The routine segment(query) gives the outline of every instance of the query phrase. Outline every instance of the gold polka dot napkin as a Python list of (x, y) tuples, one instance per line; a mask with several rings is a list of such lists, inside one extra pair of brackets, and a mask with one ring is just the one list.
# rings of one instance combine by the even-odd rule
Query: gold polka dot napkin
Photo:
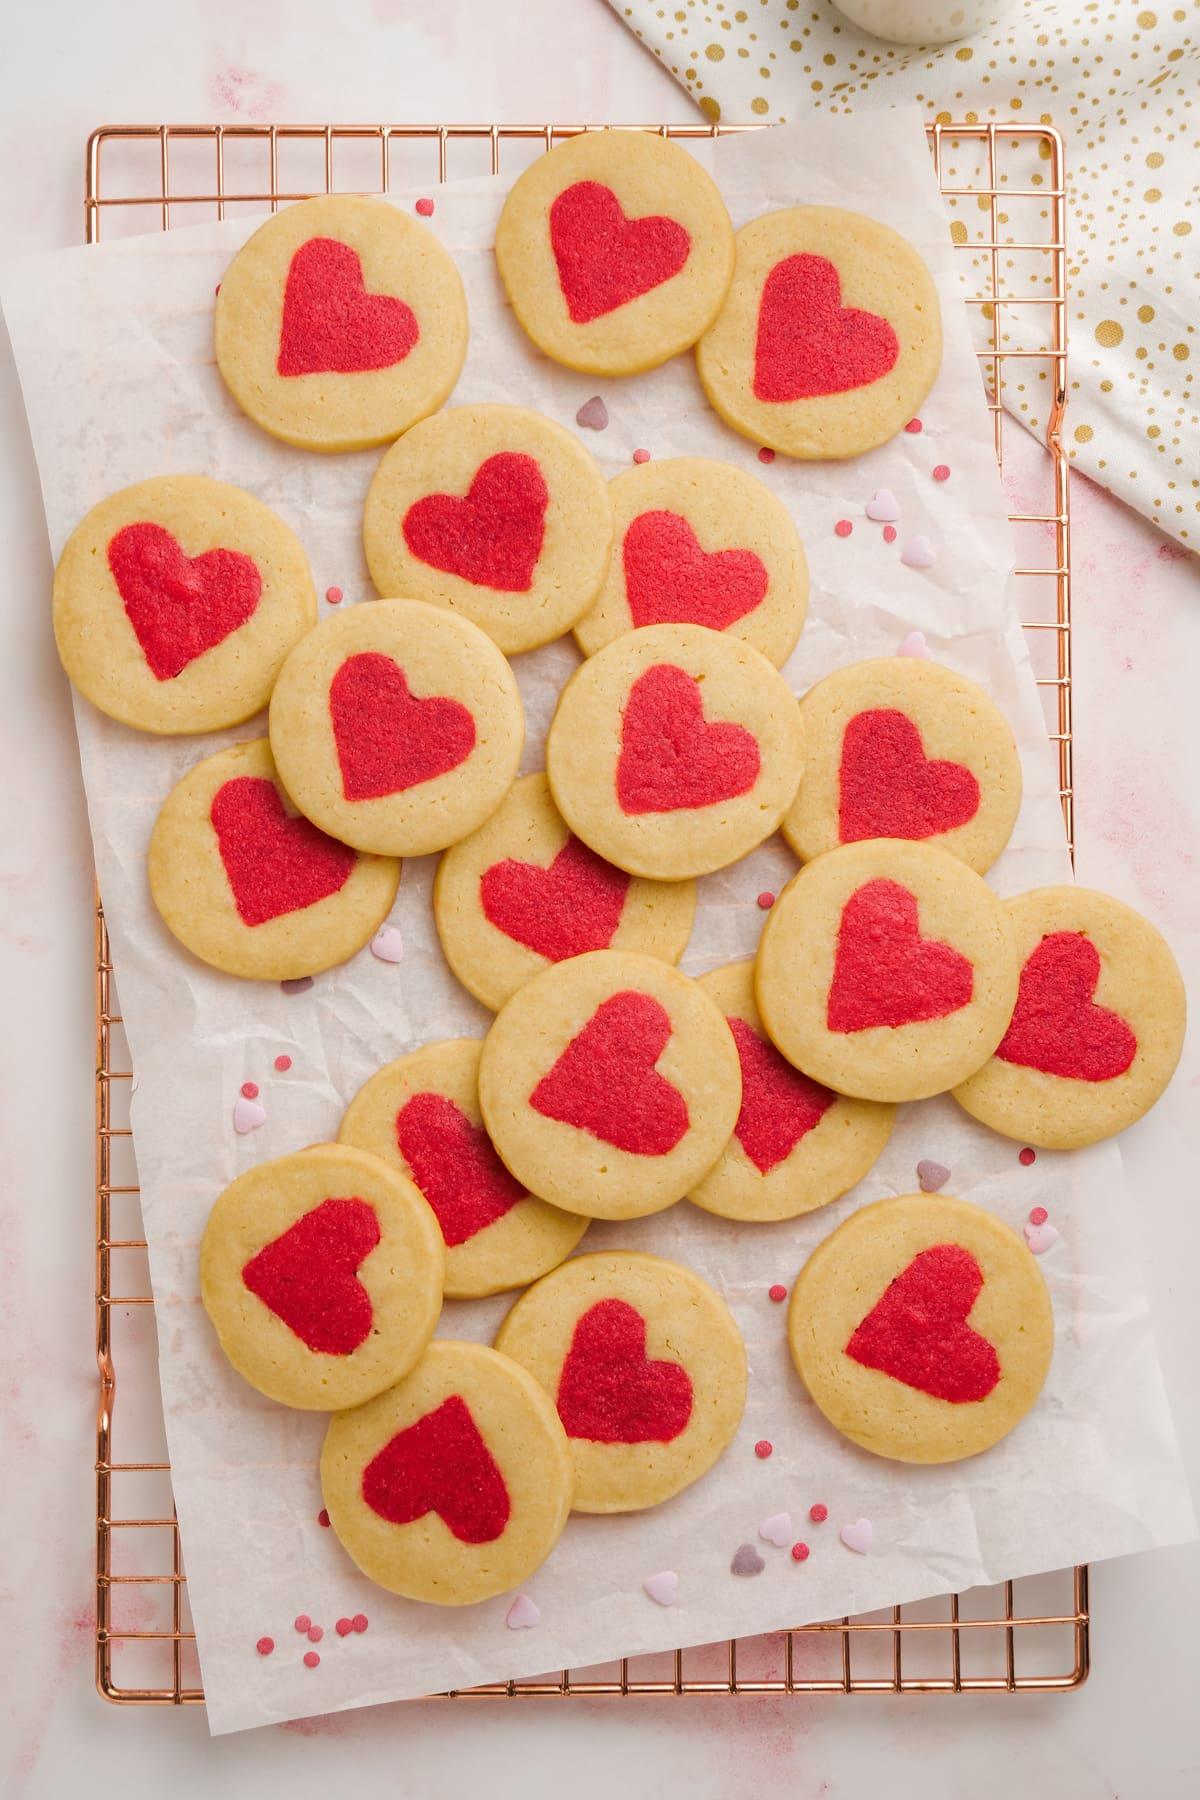
[[(1070, 404), (1065, 427), (1070, 454), (1087, 473), (1191, 548), (1200, 544), (1200, 2), (1148, 8), (1133, 0), (1021, 0), (980, 36), (939, 47), (895, 47), (865, 35), (825, 0), (610, 0), (613, 9), (680, 82), (711, 121), (776, 123), (809, 114), (915, 99), (931, 118), (1054, 124), (1064, 135), (1067, 156)], [(1040, 202), (1050, 147), (1027, 145), (1028, 169), (1007, 160), (997, 171), (996, 241), (1015, 248), (999, 259), (1002, 294), (1051, 285), (1048, 258), (1016, 250), (1021, 243), (1047, 242), (1048, 203)], [(1032, 358), (1009, 365), (1002, 396), (1007, 409), (1034, 432), (1044, 431), (1051, 393), (1050, 369)], [(1047, 307), (1002, 309), (1001, 348), (1030, 348), (1048, 343)], [(959, 244), (990, 241), (992, 202), (971, 198), (949, 201), (952, 235)], [(977, 147), (964, 140), (943, 147), (943, 184), (955, 185), (955, 156), (963, 157), (962, 185), (981, 185), (966, 163)], [(980, 348), (991, 344), (990, 308), (976, 308)], [(990, 256), (962, 259), (985, 273)]]

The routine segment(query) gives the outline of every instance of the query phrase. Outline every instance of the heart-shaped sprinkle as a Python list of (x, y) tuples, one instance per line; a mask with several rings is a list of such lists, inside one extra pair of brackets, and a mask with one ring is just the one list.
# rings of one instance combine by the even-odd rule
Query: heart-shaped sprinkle
[(657, 1604), (664, 1607), (673, 1605), (677, 1601), (679, 1578), (675, 1571), (666, 1570), (652, 1575), (643, 1582), (643, 1591)]
[(761, 1573), (765, 1566), (765, 1561), (752, 1544), (744, 1543), (737, 1548), (730, 1565), (730, 1572), (736, 1576), (753, 1576)]
[(923, 632), (914, 629), (904, 639), (898, 648), (896, 655), (929, 659), (932, 655)]
[(781, 1548), (791, 1543), (793, 1527), (791, 1516), (788, 1512), (784, 1511), (769, 1517), (761, 1522), (758, 1528), (758, 1534), (761, 1539)]
[(847, 1548), (860, 1555), (866, 1555), (871, 1549), (873, 1537), (873, 1527), (870, 1519), (860, 1518), (851, 1523), (843, 1526), (839, 1534), (841, 1541)]
[(404, 952), (403, 938), (399, 928), (385, 923), (377, 932), (370, 945), (371, 953), (380, 961), (391, 964), (398, 964), (403, 960)]
[(1051, 1249), (1059, 1237), (1059, 1233), (1053, 1225), (1047, 1222), (1037, 1225), (1027, 1223), (1024, 1227), (1025, 1240), (1031, 1252), (1036, 1255), (1040, 1255)]
[(924, 1159), (917, 1164), (917, 1176), (921, 1191), (931, 1193), (939, 1191), (950, 1177), (950, 1170), (944, 1165), (932, 1160)]
[(876, 490), (866, 507), (867, 517), (873, 521), (883, 523), (892, 523), (900, 518), (900, 510), (895, 495), (890, 489), (883, 488)]
[(918, 534), (905, 542), (901, 552), (901, 560), (906, 566), (919, 570), (933, 566), (937, 559), (932, 545), (926, 536)]
[(526, 1594), (520, 1592), (511, 1604), (506, 1614), (506, 1624), (510, 1630), (530, 1629), (537, 1625), (541, 1618), (540, 1610), (534, 1601)]
[(245, 1135), (261, 1127), (266, 1121), (267, 1115), (261, 1103), (239, 1096), (233, 1108), (233, 1124), (235, 1132), (240, 1135)]
[(609, 423), (609, 412), (601, 395), (594, 395), (579, 408), (576, 414), (576, 423), (581, 427), (597, 431), (605, 430)]

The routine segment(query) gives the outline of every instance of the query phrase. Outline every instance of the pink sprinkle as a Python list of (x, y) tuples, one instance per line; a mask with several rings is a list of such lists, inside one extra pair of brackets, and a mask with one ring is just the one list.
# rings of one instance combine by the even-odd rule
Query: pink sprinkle
[(846, 538), (851, 535), (853, 528), (851, 521), (847, 519), (840, 519), (835, 526), (835, 533), (841, 538)]
[(772, 449), (768, 447), (761, 447), (758, 452), (758, 460), (764, 464), (771, 464), (775, 460), (776, 452)]
[(951, 472), (949, 466), (944, 464), (938, 464), (932, 471), (932, 476), (935, 481), (942, 482), (946, 481), (949, 477)]
[(327, 588), (325, 596), (328, 603), (332, 605), (340, 604), (344, 597), (342, 589), (338, 586), (334, 585)]
[(352, 1626), (354, 1631), (361, 1634), (367, 1630), (369, 1621), (364, 1613), (355, 1614), (352, 1620)]
[(319, 1666), (320, 1662), (320, 1655), (315, 1651), (310, 1651), (304, 1654), (303, 1659), (304, 1666), (311, 1669)]
[(649, 450), (644, 448), (637, 448), (633, 453), (632, 461), (636, 464), (641, 465), (647, 463), (651, 458), (651, 454)]
[(323, 1507), (317, 1515), (317, 1521), (319, 1525), (325, 1528), (330, 1528), (330, 1520), (328, 1511)]
[(770, 1300), (776, 1303), (780, 1303), (786, 1299), (788, 1290), (784, 1284), (777, 1283), (771, 1285), (768, 1291), (768, 1296)]
[(774, 893), (770, 891), (764, 891), (757, 896), (757, 904), (761, 910), (769, 910), (775, 902), (776, 897)]
[(301, 1633), (305, 1633), (310, 1629), (312, 1622), (310, 1616), (306, 1614), (302, 1614), (297, 1616), (294, 1622), (294, 1627), (297, 1632)]
[(1019, 1153), (1018, 1160), (1021, 1165), (1027, 1167), (1033, 1164), (1036, 1160), (1036, 1152), (1031, 1147), (1023, 1147)]
[(271, 1655), (275, 1647), (274, 1640), (269, 1636), (263, 1636), (256, 1642), (256, 1650), (260, 1655), (265, 1656)]
[(905, 425), (905, 431), (910, 434), (919, 434), (923, 429), (923, 424), (920, 418), (914, 418)]
[(882, 535), (885, 542), (890, 544), (896, 540), (897, 532), (895, 525), (887, 524), (883, 529)]
[(350, 1618), (345, 1616), (340, 1618), (336, 1621), (335, 1629), (339, 1637), (346, 1637), (353, 1629), (353, 1623)]
[(417, 214), (423, 217), (429, 217), (433, 215), (435, 209), (434, 202), (431, 198), (421, 197), (415, 203), (415, 210)]
[(281, 1054), (274, 1059), (274, 1066), (277, 1071), (281, 1073), (287, 1072), (292, 1067), (292, 1060), (290, 1056), (286, 1054)]
[(773, 1444), (768, 1440), (763, 1439), (758, 1441), (754, 1446), (756, 1457), (764, 1460), (770, 1457), (773, 1452)]
[(810, 1549), (808, 1545), (802, 1541), (798, 1541), (792, 1546), (791, 1551), (792, 1559), (798, 1562), (802, 1562), (808, 1559), (810, 1555)]
[(1030, 1225), (1039, 1226), (1044, 1224), (1048, 1218), (1048, 1212), (1046, 1208), (1042, 1206), (1036, 1206), (1030, 1212), (1028, 1216)]
[(260, 1092), (258, 1084), (252, 1081), (243, 1082), (240, 1092), (247, 1100), (253, 1100), (257, 1098)]
[(322, 1627), (318, 1625), (311, 1625), (307, 1632), (307, 1636), (310, 1642), (314, 1643), (318, 1643), (323, 1639), (324, 1631)]
[(828, 1507), (823, 1503), (813, 1503), (809, 1510), (809, 1516), (811, 1521), (818, 1524), (826, 1521), (828, 1517)]

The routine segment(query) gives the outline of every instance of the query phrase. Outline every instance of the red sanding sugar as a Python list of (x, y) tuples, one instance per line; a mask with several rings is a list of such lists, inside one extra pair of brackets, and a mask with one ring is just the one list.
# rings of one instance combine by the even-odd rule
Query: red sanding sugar
[(591, 1306), (578, 1318), (560, 1373), (556, 1399), (560, 1418), (568, 1436), (597, 1443), (670, 1443), (686, 1429), (693, 1411), (693, 1385), (687, 1370), (677, 1361), (646, 1358), (646, 1321), (636, 1308), (620, 1298), (608, 1297)]
[(835, 526), (835, 534), (841, 538), (847, 538), (852, 534), (853, 526), (851, 521), (847, 519), (840, 519)]
[(506, 592), (529, 592), (543, 544), (550, 492), (537, 459), (520, 451), (502, 451), (485, 459), (477, 468), (466, 495), (434, 491), (415, 501), (404, 515), (401, 529), (409, 551), (421, 562), (475, 585)]
[(328, 704), (344, 795), (351, 802), (379, 798), (404, 791), (457, 768), (474, 750), (477, 735), (474, 715), (453, 696), (412, 694), (404, 671), (389, 656), (373, 651), (352, 654), (340, 666), (330, 682)]
[(836, 1095), (799, 1072), (778, 1051), (742, 1019), (731, 1016), (726, 1019), (738, 1051), (742, 1081), (742, 1102), (734, 1132), (743, 1150), (761, 1174), (767, 1174), (791, 1155), (799, 1141), (819, 1124), (826, 1111), (835, 1103)]
[(285, 1054), (281, 1054), (274, 1059), (274, 1066), (277, 1071), (281, 1073), (287, 1072), (292, 1067), (292, 1060), (290, 1056)]
[(335, 1629), (339, 1637), (344, 1637), (351, 1633), (353, 1629), (353, 1622), (351, 1618), (343, 1616), (336, 1621)]
[(174, 536), (164, 527), (152, 521), (136, 521), (116, 532), (107, 547), (108, 565), (151, 673), (160, 681), (174, 679), (194, 659), (228, 637), (254, 613), (261, 599), (262, 577), (251, 556), (220, 546), (189, 559)]
[(256, 1642), (256, 1650), (260, 1655), (265, 1656), (271, 1655), (275, 1647), (274, 1640), (269, 1636), (263, 1636)]
[(1021, 1165), (1027, 1167), (1033, 1164), (1036, 1160), (1036, 1153), (1034, 1149), (1030, 1147), (1025, 1147), (1020, 1150), (1018, 1160)]
[(691, 249), (691, 236), (679, 222), (665, 215), (649, 214), (629, 219), (612, 189), (597, 181), (579, 181), (559, 192), (549, 210), (550, 239), (561, 288), (571, 321), (584, 324), (611, 312), (672, 278), (684, 267)]
[(806, 1561), (810, 1555), (810, 1549), (808, 1545), (802, 1541), (798, 1541), (791, 1547), (791, 1555), (792, 1559), (798, 1562)]
[(730, 720), (706, 720), (700, 681), (677, 665), (662, 662), (644, 670), (630, 685), (622, 721), (620, 753), (616, 772), (617, 801), (625, 814), (666, 813), (714, 805), (751, 791), (758, 781), (762, 761), (755, 734)]
[(773, 1445), (769, 1440), (763, 1439), (756, 1442), (754, 1447), (756, 1457), (762, 1460), (769, 1458), (773, 1452)]
[(890, 708), (871, 708), (855, 714), (846, 725), (841, 749), (839, 831), (842, 844), (874, 838), (926, 839), (967, 824), (979, 810), (981, 791), (976, 775), (961, 762), (927, 759), (920, 731), (906, 712)]
[(432, 198), (422, 197), (415, 202), (415, 212), (422, 217), (429, 217), (433, 215), (436, 206)]
[(769, 910), (774, 904), (776, 897), (774, 893), (770, 891), (763, 891), (757, 897), (757, 904), (761, 910)]
[(769, 587), (769, 571), (755, 551), (742, 547), (704, 551), (688, 518), (670, 510), (649, 509), (635, 516), (626, 529), (622, 549), (627, 604), (634, 628), (663, 623), (695, 623), (721, 632), (763, 603)]
[(955, 1404), (983, 1401), (1002, 1378), (999, 1358), (993, 1344), (966, 1323), (985, 1281), (975, 1257), (961, 1244), (942, 1243), (924, 1249), (896, 1276), (844, 1346), (847, 1357), (935, 1398)]
[(575, 838), (570, 836), (548, 866), (507, 858), (486, 868), (479, 882), (479, 903), (487, 920), (505, 935), (553, 962), (598, 949), (608, 948), (620, 924), (628, 892), (630, 876), (612, 866)]
[(651, 458), (651, 454), (649, 450), (645, 448), (638, 448), (634, 450), (632, 459), (635, 464), (641, 465), (647, 463)]
[(352, 246), (331, 238), (315, 237), (300, 245), (293, 255), (287, 275), (276, 369), (285, 379), (320, 373), (352, 373), (393, 367), (408, 355), (421, 336), (416, 315), (401, 297), (366, 291), (361, 260)]
[(761, 447), (758, 452), (758, 458), (761, 463), (766, 464), (771, 464), (775, 460), (776, 452), (772, 449), (768, 447)]
[(885, 1025), (891, 1027), (950, 1016), (972, 1000), (974, 966), (948, 943), (921, 938), (917, 900), (911, 892), (890, 879), (877, 878), (864, 884), (845, 902), (838, 931), (833, 978), (827, 1000), (827, 1026), (831, 1032), (850, 1033)]
[(657, 1156), (669, 1154), (690, 1130), (690, 1115), (682, 1093), (654, 1067), (673, 1035), (670, 1015), (654, 997), (633, 989), (608, 996), (534, 1089), (528, 1103), (538, 1114), (570, 1125), (631, 1154)]
[(455, 1248), (492, 1224), (528, 1196), (525, 1189), (501, 1162), (484, 1129), (474, 1126), (458, 1105), (446, 1095), (428, 1092), (416, 1094), (397, 1111), (395, 1123), (397, 1145), (409, 1171), (437, 1217), (446, 1245)]
[(823, 1503), (813, 1503), (809, 1510), (810, 1520), (815, 1523), (824, 1523), (828, 1517), (828, 1507)]
[(247, 1099), (252, 1100), (258, 1097), (260, 1090), (258, 1084), (252, 1081), (243, 1082), (240, 1092)]
[(1029, 1213), (1029, 1223), (1035, 1226), (1039, 1226), (1045, 1223), (1049, 1216), (1046, 1208), (1042, 1206), (1036, 1206)]
[(787, 1297), (788, 1290), (784, 1284), (776, 1283), (771, 1285), (768, 1291), (768, 1296), (770, 1300), (776, 1303), (782, 1303)]
[(302, 1614), (297, 1616), (294, 1622), (294, 1628), (299, 1633), (305, 1633), (309, 1630), (312, 1623), (310, 1616), (306, 1614)]
[(353, 1618), (351, 1622), (353, 1629), (356, 1633), (362, 1633), (367, 1630), (369, 1621), (366, 1614), (358, 1613)]
[(320, 1660), (319, 1654), (315, 1651), (307, 1651), (303, 1657), (304, 1666), (311, 1669), (319, 1666)]
[(940, 482), (946, 481), (949, 477), (951, 472), (949, 466), (944, 464), (939, 464), (933, 468), (932, 475), (934, 480)]
[(461, 1543), (481, 1544), (494, 1542), (506, 1530), (511, 1512), (510, 1496), (501, 1471), (479, 1431), (466, 1402), (456, 1393), (408, 1426), (397, 1432), (364, 1468), (360, 1489), (363, 1501), (377, 1516), (394, 1525), (408, 1524), (434, 1511)]
[(905, 431), (910, 434), (919, 434), (923, 429), (923, 423), (919, 417), (911, 420), (904, 427)]
[(380, 1240), (380, 1228), (375, 1209), (357, 1197), (329, 1198), (303, 1216), (243, 1265), (242, 1284), (269, 1308), (309, 1349), (320, 1354), (349, 1355), (370, 1335), (374, 1318), (371, 1299), (355, 1273)]
[(358, 862), (356, 852), (324, 835), (305, 818), (287, 815), (276, 784), (268, 778), (241, 776), (226, 781), (214, 796), (209, 810), (225, 872), (242, 922), (251, 928), (290, 912), (307, 907), (341, 890)]

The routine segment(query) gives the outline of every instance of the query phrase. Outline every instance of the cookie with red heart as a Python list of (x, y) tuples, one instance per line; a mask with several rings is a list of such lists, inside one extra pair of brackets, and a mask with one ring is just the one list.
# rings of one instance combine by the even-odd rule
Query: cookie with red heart
[(677, 963), (687, 943), (696, 910), (693, 882), (655, 882), (631, 876), (604, 860), (571, 833), (555, 807), (544, 773), (520, 777), (496, 812), (475, 833), (447, 851), (440, 861), (433, 891), (434, 916), (443, 951), (454, 973), (467, 989), (492, 1010), (498, 1010), (524, 982), (551, 964), (598, 949), (632, 949)]
[(235, 487), (200, 476), (162, 476), (123, 489), (93, 508), (72, 533), (58, 562), (53, 585), (53, 623), (60, 659), (75, 686), (104, 713), (135, 729), (167, 735), (213, 730), (242, 722), (265, 706), (284, 658), (316, 620), (317, 599), (303, 548), (284, 522), (254, 497)]
[(1186, 1025), (1186, 995), (1175, 957), (1157, 929), (1136, 911), (1112, 897), (1087, 889), (1066, 886), (1034, 890), (1004, 903), (1020, 961), (1020, 985), (1011, 1019), (991, 1061), (954, 1090), (954, 1098), (976, 1119), (1011, 1138), (1053, 1149), (1074, 1148), (1112, 1136), (1143, 1116), (1161, 1096), (1179, 1063)]
[(1017, 956), (1012, 930), (1001, 900), (962, 860), (928, 844), (894, 839), (874, 839), (842, 846), (806, 865), (781, 894), (767, 920), (755, 962), (755, 996), (767, 1035), (793, 1066), (836, 1091), (865, 1099), (898, 1102), (942, 1093), (982, 1067), (1003, 1037), (1017, 993)]
[(266, 738), (223, 749), (192, 768), (169, 793), (156, 818), (148, 851), (148, 884), (158, 912), (176, 939), (203, 961), (232, 975), (261, 980), (296, 979), (344, 962), (367, 944), (394, 904), (401, 872), (398, 860), (359, 853), (325, 834), (295, 810), (278, 776)]
[(946, 1195), (924, 1193), (879, 1201), (857, 1210), (811, 1254), (794, 1283), (788, 1317), (789, 1342), (795, 1366), (812, 1400), (836, 1430), (876, 1455), (911, 1463), (944, 1463), (979, 1454), (1006, 1436), (1029, 1412), (1043, 1388), (1053, 1353), (1054, 1325), (1050, 1296), (1036, 1259), (1012, 1229), (983, 1208)]
[(709, 400), (723, 420), (742, 435), (799, 459), (832, 460), (859, 455), (889, 440), (914, 416), (935, 381), (941, 361), (942, 341), (938, 295), (931, 273), (913, 246), (886, 225), (860, 214), (815, 205), (770, 212), (752, 221), (738, 233), (734, 276), (725, 305), (695, 351), (700, 379)]
[(593, 1513), (627, 1512), (655, 1506), (705, 1475), (732, 1441), (740, 1422), (746, 1397), (746, 1353), (738, 1326), (722, 1298), (692, 1270), (654, 1256), (622, 1250), (577, 1256), (540, 1281), (516, 1302), (497, 1334), (496, 1347), (530, 1372), (552, 1398), (568, 1438), (575, 1471), (574, 1510)]
[(474, 1604), (519, 1586), (545, 1559), (560, 1536), (570, 1509), (574, 1476), (566, 1438), (555, 1411), (540, 1385), (513, 1360), (485, 1346), (438, 1338), (404, 1379), (363, 1405), (335, 1415), (326, 1433), (320, 1464), (322, 1494), (332, 1530), (359, 1570), (380, 1586), (409, 1599), (445, 1606)]
[(441, 1312), (444, 1251), (436, 1219), (414, 1184), (377, 1157), (347, 1145), (322, 1144), (249, 1168), (223, 1191), (210, 1213), (200, 1250), (200, 1294), (224, 1352), (239, 1374), (268, 1398), (302, 1410), (329, 1411), (357, 1405), (383, 1390), (418, 1362)]
[(272, 750), (282, 781), (296, 805), (322, 830), (357, 848), (387, 855), (422, 854), (439, 850), (474, 831), (499, 805), (517, 773), (525, 723), (515, 679), (506, 659), (478, 626), (441, 608), (405, 599), (363, 603), (327, 616), (288, 657), (272, 695), (269, 722)]
[(624, 632), (659, 624), (697, 624), (752, 644), (778, 667), (784, 664), (797, 643), (807, 608), (808, 570), (799, 535), (788, 511), (761, 481), (731, 465), (705, 458), (689, 457), (641, 463), (615, 477), (609, 485), (614, 523), (614, 549), (607, 576), (594, 606), (574, 629), (578, 645), (589, 657)]
[(734, 1128), (742, 1093), (738, 1056), (730, 1029), (716, 1004), (697, 984), (657, 958), (626, 951), (601, 950), (558, 963), (525, 983), (502, 1008), (483, 1043), (478, 1090), (484, 1123), (506, 1167), (533, 1193), (569, 1212), (596, 1218), (633, 1218), (661, 1210), (681, 1198), (712, 1167)]
[(588, 1222), (538, 1200), (505, 1168), (484, 1129), (478, 1101), (479, 1040), (466, 1038), (429, 1044), (380, 1069), (351, 1101), (339, 1130), (339, 1141), (359, 1146), (400, 1170), (421, 1191), (437, 1217), (446, 1245), (445, 1294), (451, 1298), (474, 1298), (525, 1285), (556, 1267), (577, 1246)]
[(597, 464), (576, 436), (548, 418), (514, 405), (479, 405), (444, 410), (406, 433), (383, 457), (368, 491), (363, 524), (365, 554), (373, 581), (381, 594), (424, 600), (472, 619), (509, 655), (541, 646), (572, 628), (595, 599), (608, 567), (613, 528), (608, 490)]
[(768, 1039), (754, 1002), (753, 961), (744, 961), (711, 971), (698, 983), (718, 1004), (735, 1038), (741, 1070), (743, 1100), (733, 1135), (713, 1169), (691, 1191), (688, 1198), (704, 1210), (730, 1219), (768, 1221), (797, 1217), (837, 1199), (865, 1176), (883, 1151), (893, 1126), (893, 1107), (840, 1095), (796, 1070)]
[(654, 133), (605, 129), (567, 139), (539, 158), (515, 182), (505, 202), (496, 232), (496, 264), (519, 322), (539, 349), (566, 366), (594, 374), (625, 375), (651, 368), (694, 344), (715, 318), (726, 293), (733, 267), (733, 232), (727, 210), (711, 177), (689, 153)]
[(546, 741), (546, 770), (555, 803), (572, 831), (597, 854), (633, 875), (676, 882), (721, 868), (744, 856), (777, 829), (796, 793), (803, 767), (803, 729), (796, 700), (786, 681), (758, 650), (743, 641), (699, 625), (657, 625), (625, 633), (579, 667), (561, 693)]
[(806, 775), (782, 830), (792, 848), (806, 862), (843, 844), (874, 838), (899, 838), (933, 844), (955, 855), (982, 875), (1008, 843), (1020, 806), (1022, 787), (1020, 764), (1011, 727), (989, 696), (974, 683), (934, 660), (894, 656), (847, 665), (816, 684), (801, 699), (806, 748)]
[(324, 452), (346, 451), (388, 442), (441, 406), (454, 386), (465, 360), (468, 332), (465, 292), (455, 264), (431, 230), (386, 200), (349, 195), (322, 196), (287, 207), (258, 227), (233, 259), (218, 288), (215, 311), (215, 359), (226, 386), (244, 413), (273, 435), (299, 447)]

